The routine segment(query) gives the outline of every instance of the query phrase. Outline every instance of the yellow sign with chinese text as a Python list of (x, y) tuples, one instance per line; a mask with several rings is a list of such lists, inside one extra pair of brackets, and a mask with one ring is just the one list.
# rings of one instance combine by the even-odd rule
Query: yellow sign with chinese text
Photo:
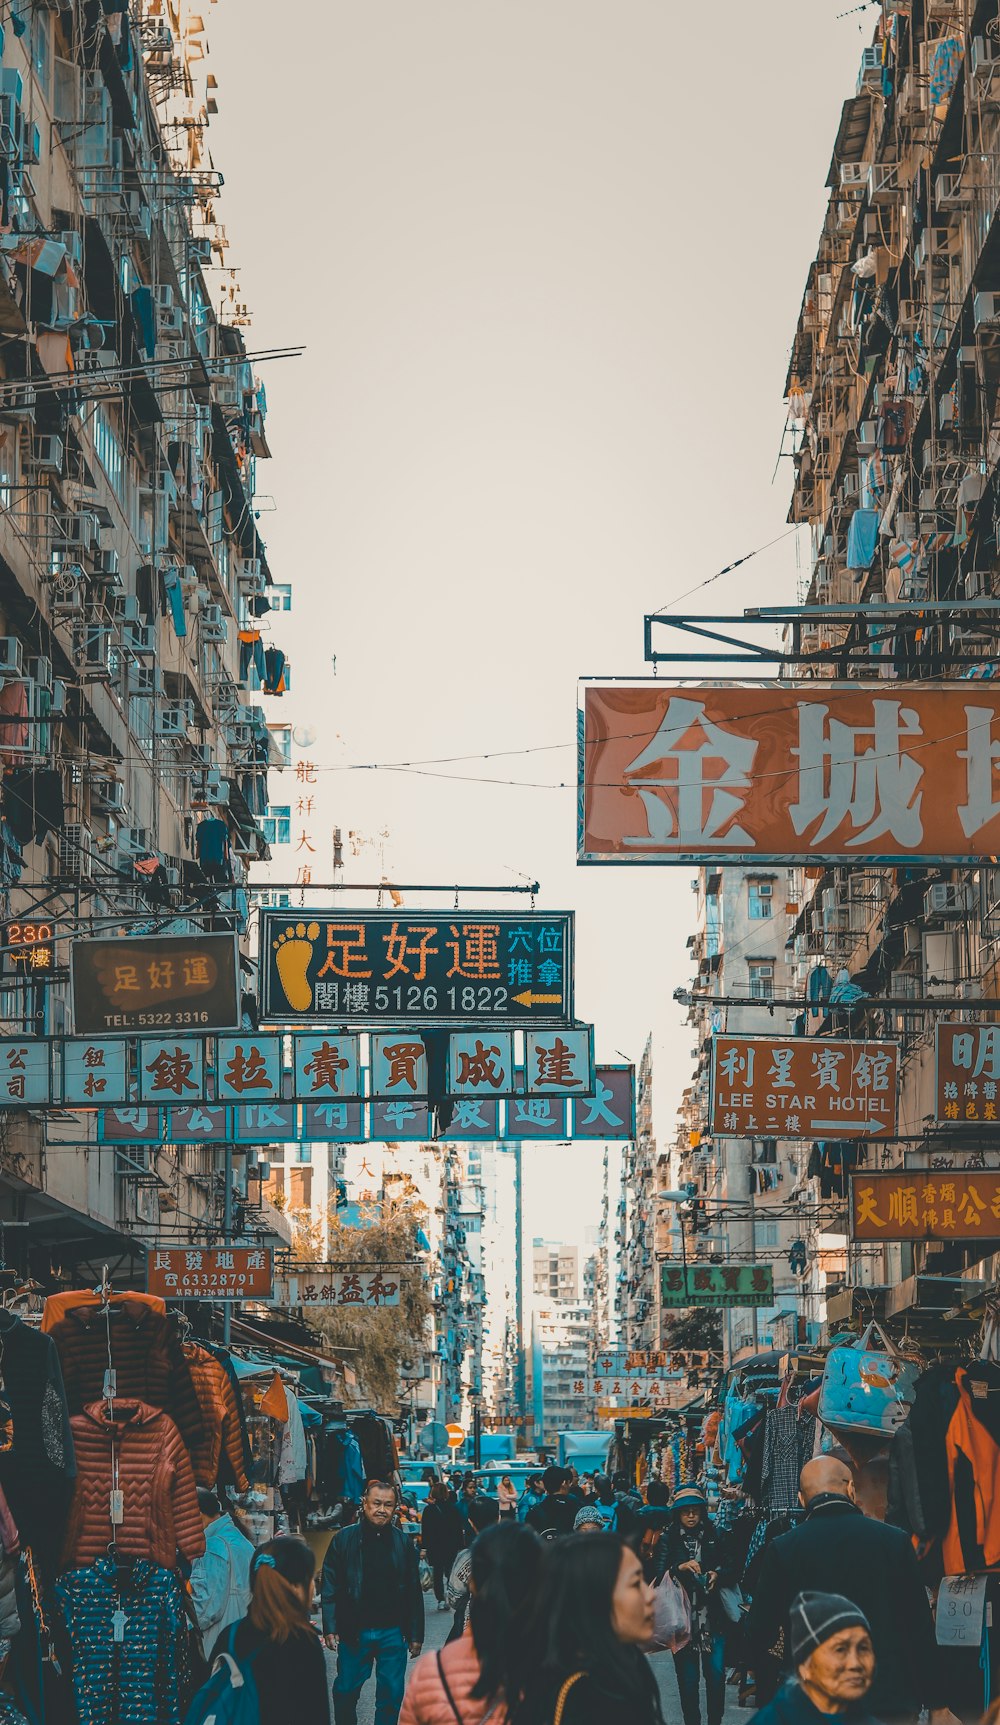
[(855, 1240), (880, 1241), (974, 1239), (982, 1241), (1000, 1240), (1000, 1170), (932, 1170), (879, 1173), (857, 1172), (852, 1178), (852, 1236)]

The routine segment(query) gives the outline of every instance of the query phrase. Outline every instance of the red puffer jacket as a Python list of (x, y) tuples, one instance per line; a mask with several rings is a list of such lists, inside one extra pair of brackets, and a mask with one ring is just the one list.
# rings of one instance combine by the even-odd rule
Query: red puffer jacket
[(175, 1316), (157, 1313), (148, 1303), (127, 1298), (105, 1310), (98, 1307), (71, 1308), (51, 1331), (52, 1339), (58, 1349), (70, 1414), (77, 1414), (103, 1394), (105, 1373), (110, 1361), (116, 1372), (116, 1395), (139, 1400), (168, 1412), (189, 1446), (202, 1438), (202, 1416), (187, 1360), (183, 1354)]
[(220, 1466), (224, 1460), (237, 1491), (245, 1492), (250, 1488), (245, 1472), (242, 1437), (235, 1392), (223, 1366), (206, 1350), (194, 1344), (183, 1344), (183, 1352), (189, 1368), (200, 1407), (204, 1431), (201, 1439), (188, 1447), (197, 1484), (207, 1488), (214, 1488), (220, 1479)]
[[(460, 1638), (448, 1644), (438, 1653), (433, 1651), (423, 1654), (416, 1663), (404, 1696), (398, 1725), (457, 1725), (456, 1712), (462, 1725), (478, 1725), (489, 1715), (489, 1725), (506, 1725), (507, 1713), (502, 1703), (495, 1706), (471, 1693), (480, 1676), (480, 1664), (470, 1629), (467, 1628)], [(438, 1664), (439, 1657), (454, 1704), (454, 1711), (449, 1701)]]
[[(71, 1420), (78, 1470), (59, 1570), (86, 1566), (107, 1550), (112, 1539), (125, 1554), (143, 1557), (165, 1568), (175, 1567), (178, 1549), (189, 1561), (205, 1553), (205, 1540), (190, 1460), (174, 1422), (165, 1413), (140, 1401), (115, 1399), (113, 1423), (104, 1402), (94, 1402)], [(118, 1487), (123, 1493), (122, 1523), (113, 1527), (110, 1517), (114, 1451), (118, 1459)]]

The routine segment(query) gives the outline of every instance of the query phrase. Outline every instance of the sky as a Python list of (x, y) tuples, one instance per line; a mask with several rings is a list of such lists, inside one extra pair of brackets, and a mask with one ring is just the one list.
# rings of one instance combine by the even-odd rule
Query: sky
[[(667, 1141), (690, 1068), (690, 1032), (672, 991), (690, 981), (685, 942), (694, 925), (689, 870), (575, 865), (575, 717), (579, 677), (643, 674), (643, 618), (786, 530), (789, 464), (780, 460), (786, 357), (825, 205), (824, 186), (842, 101), (851, 94), (875, 12), (839, 17), (836, 0), (730, 0), (684, 8), (658, 0), (302, 0), (287, 17), (268, 0), (220, 0), (205, 17), (220, 108), (210, 130), (239, 296), (252, 310), (251, 350), (304, 343), (303, 358), (264, 365), (272, 461), (258, 465), (260, 521), (274, 578), (294, 583), (293, 611), (272, 626), (293, 667), (285, 711), (316, 740), (295, 753), (316, 763), (314, 806), (292, 829), (309, 833), (314, 880), (328, 880), (333, 824), (374, 841), (347, 865), (347, 878), (493, 885), (538, 879), (539, 907), (577, 910), (577, 1015), (596, 1024), (598, 1059), (638, 1058), (653, 1033), (656, 1133)], [(792, 600), (798, 540), (792, 535), (688, 601), (691, 610)], [(564, 1192), (566, 1227), (590, 1220), (598, 1151), (578, 1146), (579, 1187), (570, 1194), (555, 1162), (539, 1209)], [(300, 787), (272, 778), (271, 801), (293, 802)]]

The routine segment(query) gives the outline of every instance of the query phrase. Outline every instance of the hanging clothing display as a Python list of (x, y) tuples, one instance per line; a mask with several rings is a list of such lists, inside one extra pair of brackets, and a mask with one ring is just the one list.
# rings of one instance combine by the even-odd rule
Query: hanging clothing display
[(188, 1343), (183, 1345), (183, 1353), (191, 1375), (200, 1410), (203, 1430), (201, 1438), (191, 1446), (190, 1453), (196, 1484), (212, 1489), (217, 1483), (233, 1484), (239, 1492), (250, 1489), (245, 1467), (242, 1435), (237, 1396), (223, 1365), (204, 1348)]
[[(78, 1470), (60, 1566), (64, 1570), (88, 1564), (107, 1550), (112, 1539), (121, 1552), (143, 1557), (168, 1569), (175, 1564), (178, 1550), (189, 1562), (204, 1552), (205, 1540), (191, 1464), (177, 1427), (167, 1414), (143, 1402), (115, 1397), (111, 1413), (107, 1402), (96, 1401), (71, 1420)], [(112, 1523), (109, 1509), (112, 1491), (121, 1493), (120, 1520)]]
[(10, 1408), (11, 1444), (0, 1450), (0, 1484), (21, 1541), (31, 1546), (44, 1570), (53, 1571), (73, 1487), (76, 1466), (68, 1406), (58, 1352), (52, 1339), (29, 1327), (13, 1313), (0, 1308), (0, 1400)]
[[(61, 1575), (54, 1589), (65, 1631), (74, 1698), (80, 1725), (179, 1725), (183, 1718), (188, 1672), (187, 1620), (180, 1580), (173, 1570), (141, 1559), (134, 1562), (120, 1585), (118, 1566), (105, 1554), (87, 1566)], [(116, 1640), (114, 1622), (116, 1612), (124, 1615), (120, 1641)]]
[(137, 1398), (170, 1414), (185, 1440), (194, 1444), (202, 1435), (202, 1417), (189, 1366), (181, 1347), (176, 1316), (160, 1316), (145, 1304), (126, 1299), (106, 1309), (73, 1307), (51, 1332), (62, 1362), (67, 1401), (73, 1415), (102, 1394), (109, 1357), (116, 1374), (115, 1396)]

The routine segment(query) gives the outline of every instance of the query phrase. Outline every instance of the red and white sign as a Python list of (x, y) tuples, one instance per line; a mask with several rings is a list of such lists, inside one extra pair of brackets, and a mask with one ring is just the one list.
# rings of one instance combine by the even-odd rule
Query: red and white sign
[(273, 1282), (273, 1257), (270, 1249), (239, 1246), (154, 1248), (147, 1253), (147, 1291), (169, 1299), (197, 1299), (216, 1300), (265, 1299), (271, 1295)]

